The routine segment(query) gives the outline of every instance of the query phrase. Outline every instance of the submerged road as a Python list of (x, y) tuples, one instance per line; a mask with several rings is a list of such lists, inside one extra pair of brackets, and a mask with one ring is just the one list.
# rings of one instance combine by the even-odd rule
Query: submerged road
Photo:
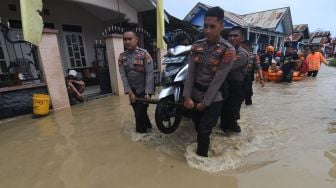
[[(154, 127), (152, 133), (141, 135), (135, 133), (133, 115), (126, 97), (111, 96), (75, 106), (70, 109), (52, 113), (46, 117), (33, 120), (30, 115), (0, 121), (0, 187), (7, 188), (109, 188), (113, 187), (124, 188), (169, 188), (173, 187), (214, 188), (285, 188), (294, 187), (317, 188), (336, 188), (336, 68), (322, 66), (322, 70), (316, 79), (310, 78), (290, 84), (268, 83), (262, 89), (257, 83), (255, 87), (254, 104), (248, 107), (243, 104), (240, 123), (242, 130), (242, 134), (224, 134), (218, 128), (214, 129), (211, 140), (210, 158), (204, 159), (194, 154), (196, 136), (191, 121), (186, 118), (179, 129), (171, 135), (163, 135)], [(151, 105), (149, 115), (154, 125), (154, 110), (155, 106)]]

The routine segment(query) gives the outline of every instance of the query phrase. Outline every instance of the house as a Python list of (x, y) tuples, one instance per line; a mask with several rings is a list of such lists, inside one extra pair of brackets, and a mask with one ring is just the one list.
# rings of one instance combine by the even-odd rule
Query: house
[[(97, 78), (97, 67), (107, 67), (109, 71), (111, 85), (113, 93), (121, 95), (123, 90), (117, 64), (118, 55), (123, 51), (122, 35), (110, 32), (123, 25), (133, 25), (141, 27), (143, 18), (141, 13), (146, 11), (155, 9), (156, 5), (150, 0), (43, 0), (43, 8), (42, 15), (44, 23), (44, 30), (41, 42), (38, 47), (23, 41), (22, 32), (19, 0), (2, 0), (0, 3), (1, 30), (0, 37), (0, 119), (15, 115), (31, 112), (32, 108), (32, 104), (31, 95), (35, 93), (47, 93), (50, 95), (53, 108), (58, 109), (69, 107), (64, 77), (67, 76), (68, 70), (73, 69), (79, 71), (84, 79)], [(97, 45), (106, 49), (98, 53), (97, 51)], [(106, 53), (105, 59), (101, 60), (102, 52)], [(144, 34), (147, 31), (141, 30)], [(153, 20), (155, 23), (155, 16)]]
[[(240, 26), (246, 29), (247, 36), (246, 37), (250, 42), (254, 44), (255, 50), (259, 49), (263, 49), (270, 44), (274, 46), (279, 49), (284, 45), (284, 41), (285, 37), (291, 34), (293, 30), (290, 9), (288, 6), (283, 8), (275, 9), (241, 15), (236, 14), (225, 10), (224, 13), (224, 30), (231, 28), (234, 26)], [(184, 20), (189, 22), (196, 26), (203, 27), (203, 23), (204, 17), (206, 12), (211, 6), (201, 3), (197, 3), (191, 11), (185, 16)]]
[(288, 47), (292, 47), (301, 51), (304, 46), (309, 44), (310, 42), (310, 35), (309, 31), (308, 24), (302, 24), (298, 25), (294, 25), (293, 28), (293, 34), (288, 36), (285, 40), (285, 46)]
[(336, 38), (333, 38), (331, 43), (333, 50), (332, 50), (334, 58), (336, 58)]
[(333, 54), (333, 48), (331, 35), (330, 31), (318, 31), (310, 33), (310, 46), (315, 46), (319, 48), (322, 53), (326, 56), (332, 56)]

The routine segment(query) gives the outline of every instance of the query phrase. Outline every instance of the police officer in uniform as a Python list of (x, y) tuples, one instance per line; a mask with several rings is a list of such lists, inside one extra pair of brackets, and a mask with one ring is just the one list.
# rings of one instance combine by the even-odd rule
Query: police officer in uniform
[(261, 87), (264, 87), (264, 80), (262, 70), (260, 64), (260, 56), (259, 58), (258, 54), (253, 54), (251, 47), (251, 44), (250, 44), (246, 42), (243, 46), (246, 50), (250, 52), (249, 56), (249, 60), (247, 68), (247, 75), (245, 79), (245, 85), (244, 83), (245, 93), (244, 98), (246, 106), (247, 105), (252, 105), (253, 87), (252, 87), (254, 79), (254, 74), (256, 71), (259, 76), (259, 79)]
[(223, 108), (221, 116), (221, 127), (224, 132), (230, 131), (237, 132), (241, 132), (240, 126), (238, 124), (237, 120), (240, 119), (240, 112), (241, 104), (243, 100), (245, 93), (244, 87), (245, 79), (247, 75), (247, 69), (249, 58), (249, 53), (240, 45), (244, 40), (244, 32), (241, 27), (237, 26), (232, 28), (229, 33), (228, 40), (235, 48), (236, 52), (236, 56), (230, 71), (228, 75), (226, 80), (228, 84), (228, 95), (227, 99), (223, 103)]
[(183, 105), (188, 109), (194, 109), (192, 117), (197, 133), (197, 149), (196, 153), (200, 156), (207, 157), (210, 143), (210, 135), (214, 126), (215, 126), (220, 115), (223, 97), (220, 88), (224, 81), (232, 65), (234, 55), (235, 51), (232, 45), (222, 38), (220, 34), (224, 27), (224, 11), (218, 7), (212, 7), (206, 12), (204, 20), (204, 31), (205, 38), (197, 41), (193, 44), (192, 49), (191, 56), (189, 60), (189, 66), (183, 94), (185, 100)]
[(153, 94), (154, 90), (153, 65), (153, 61), (149, 53), (144, 49), (138, 47), (138, 37), (134, 31), (126, 31), (123, 35), (124, 46), (127, 50), (119, 55), (119, 69), (125, 92), (129, 96), (130, 102), (135, 114), (136, 126), (136, 132), (141, 133), (146, 133), (152, 126), (148, 117), (147, 112), (148, 104), (135, 100), (138, 98), (150, 99), (150, 95)]

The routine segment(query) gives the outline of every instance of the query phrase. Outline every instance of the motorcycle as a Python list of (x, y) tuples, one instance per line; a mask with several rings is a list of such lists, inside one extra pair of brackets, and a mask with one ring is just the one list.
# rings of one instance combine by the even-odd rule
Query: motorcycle
[(188, 69), (188, 65), (187, 63), (191, 49), (191, 45), (187, 46), (180, 45), (169, 49), (167, 53), (164, 57), (165, 58), (163, 64), (165, 66), (162, 72), (161, 79), (162, 90), (160, 91), (158, 99), (159, 99), (155, 111), (155, 121), (158, 128), (162, 133), (169, 134), (174, 132), (179, 126), (181, 122), (183, 116), (189, 116), (187, 111), (183, 106), (183, 99), (182, 94), (187, 73)]

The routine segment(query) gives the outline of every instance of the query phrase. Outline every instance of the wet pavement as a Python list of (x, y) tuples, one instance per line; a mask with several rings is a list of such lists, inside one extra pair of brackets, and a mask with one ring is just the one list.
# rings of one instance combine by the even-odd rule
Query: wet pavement
[[(178, 131), (170, 135), (161, 134), (155, 126), (150, 134), (141, 135), (134, 132), (134, 122), (132, 112), (126, 97), (110, 96), (74, 106), (70, 109), (52, 113), (46, 117), (33, 120), (30, 115), (0, 121), (0, 187), (9, 188), (31, 187), (36, 188), (84, 188), (99, 187), (156, 188), (181, 187), (269, 188), (303, 187), (308, 188), (332, 188), (336, 187), (336, 73), (336, 69), (322, 66), (322, 70), (316, 79), (310, 78), (290, 84), (269, 83), (263, 88), (256, 84), (255, 89), (254, 104), (248, 107), (243, 104), (240, 123), (242, 130), (242, 134), (224, 134), (218, 128), (214, 129), (211, 140), (210, 157), (206, 159), (195, 155), (195, 132), (189, 119), (185, 119)], [(154, 124), (154, 106), (152, 104), (149, 115)]]

